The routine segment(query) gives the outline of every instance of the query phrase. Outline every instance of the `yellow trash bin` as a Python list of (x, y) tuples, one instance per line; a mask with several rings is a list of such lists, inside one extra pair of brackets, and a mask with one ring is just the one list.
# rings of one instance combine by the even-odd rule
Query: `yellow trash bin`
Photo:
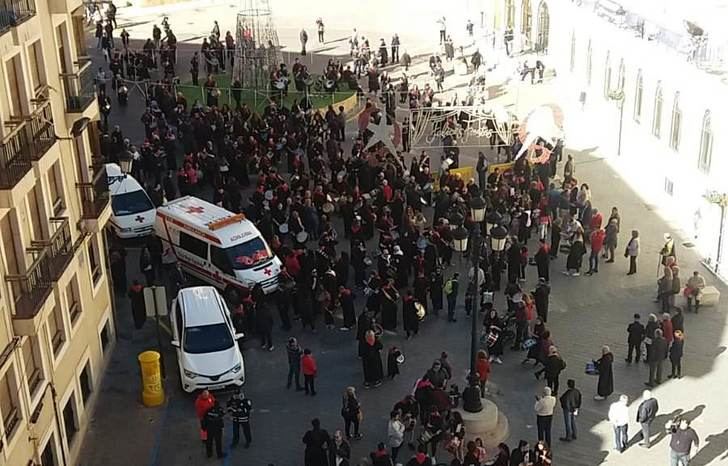
[(138, 359), (141, 368), (142, 382), (142, 400), (144, 405), (148, 407), (158, 406), (164, 403), (164, 393), (162, 383), (160, 368), (160, 354), (155, 351), (146, 351), (139, 354)]

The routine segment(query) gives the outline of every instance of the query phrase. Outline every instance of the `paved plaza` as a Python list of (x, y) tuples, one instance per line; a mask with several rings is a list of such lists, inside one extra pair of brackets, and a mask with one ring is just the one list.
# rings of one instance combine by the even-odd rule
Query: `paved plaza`
[[(513, 82), (507, 98), (520, 114), (541, 103), (558, 102), (564, 110), (566, 121), (566, 154), (575, 154), (577, 179), (590, 185), (593, 205), (606, 215), (613, 205), (620, 209), (622, 226), (617, 251), (623, 250), (630, 229), (640, 230), (641, 246), (637, 275), (627, 276), (628, 262), (619, 255), (614, 264), (601, 264), (599, 273), (592, 276), (568, 277), (561, 275), (567, 256), (561, 255), (552, 263), (549, 329), (567, 365), (560, 382), (564, 387), (567, 378), (573, 378), (585, 399), (578, 417), (579, 441), (553, 444), (554, 465), (668, 465), (669, 441), (660, 426), (679, 412), (692, 421), (702, 443), (690, 466), (728, 465), (728, 423), (723, 416), (728, 406), (725, 396), (728, 368), (726, 321), (728, 289), (706, 270), (692, 250), (682, 245), (691, 238), (670, 228), (670, 223), (637, 195), (613, 167), (620, 165), (599, 147), (603, 137), (588, 115), (577, 109), (576, 94), (560, 86), (558, 78), (541, 85)], [(325, 329), (321, 322), (318, 332), (302, 331), (298, 323), (291, 332), (274, 331), (273, 339), (276, 349), (271, 353), (259, 349), (257, 341), (248, 341), (244, 354), (247, 374), (246, 396), (253, 401), (252, 427), (253, 441), (250, 449), (230, 449), (230, 425), (226, 426), (225, 444), (228, 455), (224, 460), (207, 460), (198, 438), (198, 425), (193, 406), (194, 398), (180, 391), (175, 357), (165, 340), (167, 369), (165, 406), (145, 409), (140, 402), (140, 385), (136, 354), (156, 346), (154, 324), (150, 319), (141, 331), (134, 331), (128, 299), (119, 292), (116, 298), (118, 341), (100, 390), (101, 394), (82, 450), (83, 466), (177, 466), (202, 464), (300, 466), (303, 462), (302, 436), (316, 416), (330, 433), (344, 427), (340, 414), (342, 392), (347, 385), (357, 386), (364, 415), (362, 427), (364, 439), (352, 442), (352, 459), (365, 458), (386, 436), (387, 421), (393, 404), (411, 391), (414, 381), (426, 371), (443, 350), (449, 353), (456, 383), (463, 387), (469, 362), (470, 324), (462, 306), (465, 287), (462, 283), (456, 323), (448, 323), (444, 314), (426, 317), (416, 338), (405, 340), (404, 335), (385, 335), (383, 344), (400, 346), (407, 358), (399, 376), (376, 389), (365, 390), (354, 333)], [(637, 446), (636, 410), (647, 376), (647, 364), (626, 364), (626, 328), (634, 313), (641, 313), (644, 322), (648, 314), (660, 310), (654, 301), (659, 253), (663, 234), (671, 230), (676, 239), (677, 254), (683, 278), (697, 269), (724, 294), (719, 306), (685, 315), (686, 340), (682, 379), (666, 381), (652, 391), (660, 403), (660, 414), (653, 426), (660, 434), (649, 450)], [(533, 400), (545, 382), (535, 380), (530, 364), (522, 366), (523, 353), (506, 350), (503, 365), (493, 365), (491, 398), (510, 421), (509, 447), (517, 445), (519, 438), (535, 443), (536, 433)], [(319, 363), (318, 394), (315, 399), (285, 388), (287, 365), (285, 342), (288, 336), (296, 336), (303, 346), (311, 348)], [(599, 356), (602, 345), (609, 345), (614, 354), (615, 393), (607, 401), (593, 401), (597, 379), (584, 373), (585, 364)], [(613, 450), (612, 429), (606, 419), (608, 407), (622, 392), (630, 397), (630, 447), (622, 454)], [(128, 108), (112, 110), (111, 125), (118, 124), (134, 143), (143, 139), (141, 96), (133, 94)], [(137, 252), (132, 244), (127, 261), (130, 279), (140, 277)], [(177, 33), (175, 15), (169, 19), (180, 40), (199, 43), (188, 24)], [(478, 150), (461, 152), (460, 166), (474, 166)], [(559, 408), (554, 415), (553, 439), (563, 436), (564, 430)], [(319, 51), (311, 59), (323, 63), (330, 53), (343, 54), (339, 44), (336, 50)], [(446, 277), (457, 271), (466, 276), (466, 261), (455, 260)], [(535, 267), (529, 267), (525, 289), (534, 289), (537, 280)], [(179, 69), (186, 73), (189, 52), (182, 48)], [(345, 37), (350, 29), (331, 26), (332, 37)], [(298, 31), (287, 12), (282, 21), (284, 29)], [(506, 306), (502, 294), (497, 295), (496, 308), (502, 312)], [(356, 297), (357, 314), (364, 305), (363, 296)], [(407, 25), (398, 31), (404, 38), (413, 27)], [(353, 121), (346, 130), (349, 137), (357, 131)], [(120, 28), (125, 26), (124, 9), (120, 9)], [(209, 21), (199, 28), (206, 33), (212, 25)], [(533, 239), (528, 248), (534, 253), (537, 247)], [(313, 17), (308, 36), (314, 37)], [(136, 27), (152, 30), (148, 22)], [(435, 46), (420, 45), (422, 52)], [(442, 451), (438, 461), (450, 456)], [(129, 22), (140, 19), (130, 14)], [(433, 20), (428, 28), (436, 32)], [(409, 458), (405, 451), (400, 460)]]

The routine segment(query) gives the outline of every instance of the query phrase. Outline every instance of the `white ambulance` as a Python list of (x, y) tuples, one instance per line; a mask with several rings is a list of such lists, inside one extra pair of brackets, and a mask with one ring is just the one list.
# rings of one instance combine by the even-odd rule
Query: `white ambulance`
[(154, 232), (163, 242), (165, 255), (173, 254), (184, 270), (194, 276), (223, 290), (227, 298), (230, 292), (242, 288), (252, 289), (257, 283), (261, 285), (265, 293), (271, 293), (277, 289), (281, 262), (273, 253), (253, 223), (245, 218), (244, 214), (235, 214), (225, 209), (195, 197), (185, 196), (166, 203), (157, 209)]
[(124, 239), (141, 237), (152, 234), (154, 227), (156, 210), (150, 198), (142, 187), (133, 176), (122, 174), (120, 167), (114, 163), (105, 164), (111, 200), (112, 210), (112, 216), (110, 220), (114, 233), (120, 238)]

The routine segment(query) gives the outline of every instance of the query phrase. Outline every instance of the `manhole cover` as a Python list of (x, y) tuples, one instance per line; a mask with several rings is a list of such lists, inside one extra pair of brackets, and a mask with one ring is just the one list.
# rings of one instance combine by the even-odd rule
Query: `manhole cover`
[(691, 248), (695, 247), (695, 244), (691, 242), (686, 242), (682, 243), (682, 246), (686, 248)]

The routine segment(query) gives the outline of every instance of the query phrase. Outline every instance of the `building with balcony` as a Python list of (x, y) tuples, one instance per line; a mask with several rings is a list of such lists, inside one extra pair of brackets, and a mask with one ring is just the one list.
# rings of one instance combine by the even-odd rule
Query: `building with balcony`
[(83, 6), (81, 0), (0, 0), (0, 465), (28, 465), (61, 466), (77, 464), (80, 445), (115, 335), (110, 288), (107, 274), (103, 229), (110, 216), (108, 185), (99, 152), (98, 111), (91, 68), (84, 46)]

